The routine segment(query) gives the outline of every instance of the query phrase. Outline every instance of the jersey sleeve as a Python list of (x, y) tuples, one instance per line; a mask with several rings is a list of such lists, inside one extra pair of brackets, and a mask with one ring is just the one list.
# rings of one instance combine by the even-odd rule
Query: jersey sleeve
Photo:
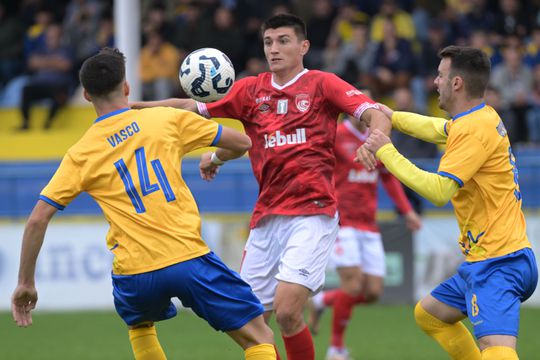
[(50, 181), (42, 191), (39, 197), (41, 201), (44, 201), (60, 210), (62, 210), (83, 191), (83, 183), (80, 175), (81, 171), (80, 167), (73, 159), (71, 155), (68, 152), (64, 157), (60, 165)]
[(337, 75), (329, 73), (325, 73), (326, 78), (323, 85), (324, 96), (337, 108), (341, 111), (351, 115), (359, 119), (364, 111), (370, 108), (378, 108), (375, 102), (353, 86), (340, 78)]
[(246, 94), (247, 85), (256, 77), (248, 77), (236, 81), (229, 92), (225, 97), (218, 101), (210, 103), (202, 103), (198, 102), (197, 105), (198, 110), (201, 115), (207, 118), (215, 117), (224, 118), (230, 118), (237, 119), (242, 121), (245, 117), (247, 110), (246, 105), (250, 102), (246, 100)]
[(449, 137), (447, 143), (447, 148), (440, 162), (438, 173), (440, 175), (448, 177), (454, 180), (462, 187), (465, 183), (471, 179), (486, 160), (489, 154), (479, 139), (468, 132), (459, 130), (454, 128)]
[(222, 130), (222, 125), (214, 121), (206, 119), (192, 112), (177, 110), (175, 110), (177, 114), (179, 135), (182, 143), (184, 153), (187, 153), (197, 149), (209, 146), (215, 146), (219, 141)]

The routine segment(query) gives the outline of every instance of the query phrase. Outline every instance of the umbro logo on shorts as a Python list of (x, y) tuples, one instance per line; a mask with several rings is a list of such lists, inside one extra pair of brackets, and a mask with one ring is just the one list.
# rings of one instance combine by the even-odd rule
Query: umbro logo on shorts
[(308, 270), (304, 269), (299, 269), (298, 272), (299, 270), (299, 275), (303, 276), (307, 278), (310, 274), (310, 272)]

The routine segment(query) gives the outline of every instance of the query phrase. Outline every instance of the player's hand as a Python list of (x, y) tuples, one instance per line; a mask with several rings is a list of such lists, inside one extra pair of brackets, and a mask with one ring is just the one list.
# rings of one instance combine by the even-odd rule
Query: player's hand
[(404, 216), (406, 223), (407, 228), (413, 232), (419, 230), (422, 226), (422, 221), (419, 215), (413, 210), (408, 213)]
[(374, 155), (366, 146), (366, 144), (363, 144), (362, 146), (357, 149), (356, 156), (354, 159), (354, 162), (361, 163), (368, 171), (372, 171), (376, 169), (377, 161)]
[(378, 150), (383, 146), (386, 144), (391, 143), (391, 142), (390, 138), (381, 131), (379, 129), (375, 129), (369, 136), (366, 140), (365, 144), (364, 145), (368, 151), (369, 150), (374, 156)]
[(219, 166), (216, 165), (212, 163), (211, 158), (212, 152), (205, 152), (201, 157), (201, 158), (199, 166), (200, 171), (200, 175), (203, 180), (210, 181), (214, 179), (219, 171)]
[(14, 320), (18, 326), (22, 327), (26, 327), (32, 325), (32, 319), (31, 312), (35, 307), (38, 299), (36, 287), (32, 286), (18, 285), (14, 292), (12, 296), (12, 315)]
[(378, 107), (379, 105), (380, 112), (381, 110), (384, 114), (386, 116), (391, 120), (394, 111), (387, 106), (381, 103), (377, 103)]

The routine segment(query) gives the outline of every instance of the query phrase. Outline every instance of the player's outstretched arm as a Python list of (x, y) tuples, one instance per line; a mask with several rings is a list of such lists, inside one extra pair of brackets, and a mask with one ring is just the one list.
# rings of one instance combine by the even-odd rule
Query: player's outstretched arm
[(18, 284), (12, 295), (12, 314), (14, 319), (18, 326), (26, 327), (32, 324), (31, 310), (35, 308), (37, 300), (37, 292), (35, 286), (35, 269), (37, 260), (49, 221), (58, 209), (39, 199), (26, 224), (23, 236), (19, 271), (18, 280)]
[(417, 167), (398, 152), (386, 135), (376, 129), (366, 141), (366, 148), (374, 153), (382, 161), (386, 168), (404, 184), (437, 206), (444, 206), (451, 198), (459, 188), (457, 182), (449, 178), (422, 170)]
[(392, 127), (406, 134), (427, 142), (438, 144), (442, 144), (446, 143), (447, 135), (445, 127), (448, 120), (441, 118), (425, 116), (409, 112), (394, 111), (387, 106), (379, 103), (380, 110), (392, 121)]
[(201, 178), (208, 181), (214, 179), (218, 172), (219, 166), (223, 165), (226, 161), (238, 158), (244, 155), (251, 147), (251, 140), (248, 136), (230, 128), (223, 127), (219, 141), (217, 144), (218, 147), (215, 152), (209, 152), (202, 155), (199, 167)]
[(152, 107), (172, 107), (186, 110), (198, 113), (196, 101), (192, 99), (188, 98), (171, 98), (167, 99), (154, 101), (148, 101), (130, 102), (130, 108), (135, 109), (140, 109)]

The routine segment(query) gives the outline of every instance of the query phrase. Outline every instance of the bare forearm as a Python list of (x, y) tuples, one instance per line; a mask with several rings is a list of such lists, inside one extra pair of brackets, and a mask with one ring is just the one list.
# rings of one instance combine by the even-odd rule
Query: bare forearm
[(221, 148), (217, 148), (215, 152), (217, 157), (222, 161), (226, 161), (236, 159), (241, 157), (247, 152), (245, 151), (237, 151), (226, 149)]
[(168, 98), (163, 100), (153, 101), (133, 102), (130, 106), (134, 109), (140, 109), (154, 107), (172, 107), (186, 110), (198, 113), (196, 103), (193, 99)]
[(360, 119), (365, 122), (369, 126), (371, 133), (376, 129), (378, 129), (384, 133), (384, 134), (389, 135), (392, 128), (392, 124), (390, 120), (383, 112), (377, 109), (370, 108), (370, 109), (365, 110)]
[(22, 245), (18, 280), (19, 284), (32, 285), (34, 284), (35, 270), (37, 260), (44, 238), (45, 233), (47, 226), (47, 222), (29, 221), (26, 226), (23, 237)]

